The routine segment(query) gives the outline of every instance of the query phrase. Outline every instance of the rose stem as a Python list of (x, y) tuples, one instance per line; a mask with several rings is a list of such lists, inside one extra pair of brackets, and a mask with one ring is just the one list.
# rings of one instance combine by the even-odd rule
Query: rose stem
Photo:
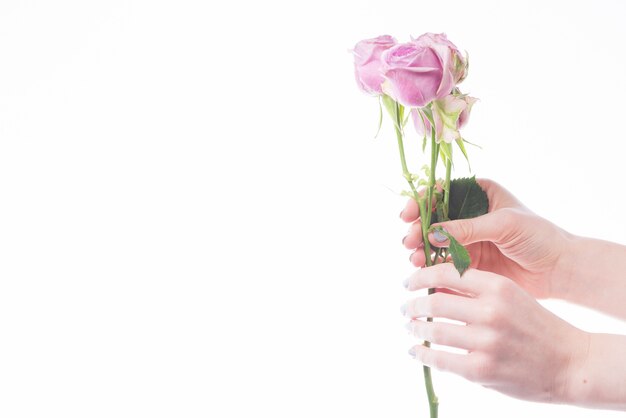
[[(426, 266), (432, 266), (430, 244), (428, 238), (428, 231), (431, 225), (432, 213), (432, 198), (436, 182), (436, 167), (439, 155), (439, 146), (436, 142), (436, 135), (434, 127), (431, 127), (431, 160), (428, 189), (427, 192), (427, 203), (430, 209), (422, 213), (422, 228)], [(427, 366), (423, 366), (425, 383), (430, 409), (430, 418), (436, 418), (438, 415), (438, 399), (435, 393), (432, 382), (431, 369)], [(435, 292), (435, 288), (429, 288), (427, 294), (431, 294)], [(430, 347), (430, 341), (424, 341), (424, 347)], [(426, 321), (432, 322), (434, 318), (428, 317)], [(437, 261), (435, 257), (435, 262)]]
[(409, 171), (407, 166), (403, 142), (403, 133), (401, 129), (402, 123), (400, 115), (401, 105), (397, 102), (395, 102), (395, 128), (398, 144), (403, 175), (409, 184), (415, 200), (418, 202), (418, 193), (414, 185)]

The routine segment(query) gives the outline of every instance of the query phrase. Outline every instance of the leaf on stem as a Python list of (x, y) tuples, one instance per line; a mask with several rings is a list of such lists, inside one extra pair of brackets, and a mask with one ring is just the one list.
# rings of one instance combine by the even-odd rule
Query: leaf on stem
[(468, 164), (469, 171), (471, 172), (471, 167), (469, 159), (466, 148), (465, 149), (464, 142), (465, 142), (462, 138), (458, 138), (457, 137), (456, 142), (458, 146), (465, 158)]
[(452, 162), (452, 166), (454, 167), (454, 163), (452, 159), (452, 146), (443, 140), (439, 145), (440, 145), (440, 152), (442, 156), (442, 160), (443, 160), (445, 164), (446, 161), (450, 161)]
[(470, 178), (462, 178), (452, 180), (450, 185), (449, 216), (451, 220), (472, 218), (486, 214), (488, 212), (489, 202), (487, 195), (476, 181), (474, 176)]
[(471, 145), (476, 147), (480, 149), (481, 149), (483, 148), (479, 145), (471, 142), (464, 139), (462, 139), (463, 142)]
[[(448, 216), (448, 220), (467, 219), (483, 215), (488, 212), (489, 204), (487, 195), (476, 181), (474, 176), (470, 178), (461, 178), (451, 180), (450, 185), (449, 205)], [(435, 211), (431, 223), (443, 222), (445, 220), (439, 217)]]
[(455, 267), (461, 276), (463, 275), (465, 271), (469, 268), (471, 261), (470, 256), (466, 248), (462, 245), (450, 234), (441, 227), (436, 227), (432, 229), (438, 232), (447, 237), (449, 241), (449, 245), (448, 249)]
[(393, 121), (394, 126), (402, 132), (402, 126), (399, 126), (398, 119), (402, 120), (403, 113), (404, 107), (396, 102), (394, 99), (384, 93), (381, 97), (383, 104)]

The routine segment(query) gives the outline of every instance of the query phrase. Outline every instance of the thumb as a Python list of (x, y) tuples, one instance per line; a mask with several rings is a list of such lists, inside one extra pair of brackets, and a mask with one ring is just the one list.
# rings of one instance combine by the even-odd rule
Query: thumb
[[(499, 242), (516, 227), (516, 223), (507, 209), (501, 209), (475, 218), (449, 221), (432, 225), (441, 227), (456, 239), (461, 245), (467, 245), (482, 241)], [(442, 234), (432, 231), (429, 235), (429, 241), (435, 245), (440, 245), (446, 242), (447, 238)]]

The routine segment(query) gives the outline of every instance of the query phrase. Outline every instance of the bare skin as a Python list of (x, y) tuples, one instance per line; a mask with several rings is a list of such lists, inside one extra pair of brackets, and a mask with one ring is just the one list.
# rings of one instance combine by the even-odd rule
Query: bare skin
[[(538, 304), (534, 298), (557, 298), (593, 308), (622, 319), (626, 319), (626, 278), (619, 273), (626, 270), (626, 247), (613, 243), (574, 236), (530, 211), (503, 187), (490, 180), (478, 180), (490, 199), (489, 213), (475, 219), (444, 222), (439, 224), (469, 249), (472, 260), (472, 267), (461, 279), (453, 267), (446, 264), (418, 270), (404, 283), (410, 291), (436, 287), (442, 292), (411, 299), (402, 309), (410, 320), (409, 327), (415, 336), (439, 344), (468, 350), (468, 354), (455, 354), (418, 345), (412, 349), (412, 354), (426, 365), (455, 373), (511, 396), (528, 400), (571, 404), (587, 407), (626, 410), (626, 363), (622, 360), (626, 349), (626, 336), (588, 333), (575, 328)], [(411, 257), (411, 263), (422, 268), (425, 262), (418, 206), (411, 199), (401, 214), (402, 219), (412, 225), (403, 242), (405, 247), (416, 250)], [(464, 325), (423, 321), (428, 316), (461, 321)], [(429, 240), (437, 244), (431, 233)]]

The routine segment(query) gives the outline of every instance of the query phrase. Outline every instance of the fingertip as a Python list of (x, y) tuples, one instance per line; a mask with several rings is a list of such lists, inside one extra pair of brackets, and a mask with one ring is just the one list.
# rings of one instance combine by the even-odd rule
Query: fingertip
[(408, 199), (404, 209), (400, 212), (400, 218), (405, 222), (413, 222), (418, 219), (419, 213), (419, 207), (414, 199)]
[(403, 238), (402, 243), (405, 248), (414, 250), (418, 248), (423, 245), (422, 236), (422, 232), (421, 225), (417, 222), (412, 224), (408, 231), (406, 236)]
[(418, 251), (413, 252), (409, 258), (409, 260), (413, 266), (418, 267), (423, 267), (425, 263), (425, 256), (423, 252), (423, 251), (418, 250)]

